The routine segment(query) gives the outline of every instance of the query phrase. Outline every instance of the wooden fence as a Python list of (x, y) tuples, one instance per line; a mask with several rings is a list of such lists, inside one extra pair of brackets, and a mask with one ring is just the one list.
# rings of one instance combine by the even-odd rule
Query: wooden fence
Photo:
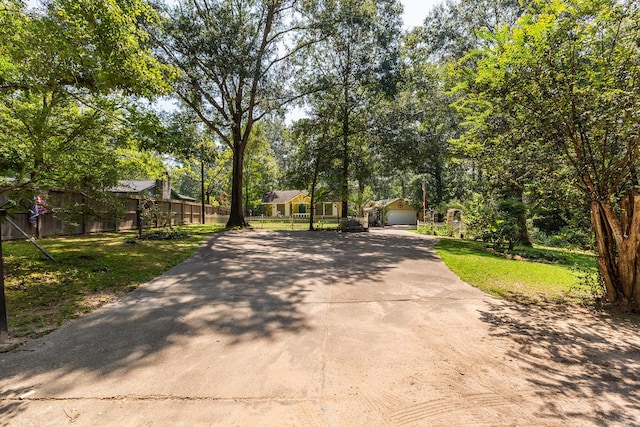
[[(118, 207), (110, 210), (99, 204), (88, 200), (79, 194), (60, 191), (50, 191), (47, 196), (44, 210), (38, 215), (36, 228), (29, 220), (29, 212), (18, 212), (11, 217), (14, 223), (28, 234), (41, 237), (135, 230), (138, 225), (138, 208), (145, 199), (133, 196), (125, 196), (119, 197)], [(156, 200), (157, 210), (174, 225), (191, 224), (202, 224), (202, 205), (198, 203), (174, 200)], [(221, 208), (210, 205), (205, 205), (205, 224), (225, 224), (228, 216)], [(84, 205), (99, 215), (76, 216), (70, 221), (61, 220), (70, 213), (69, 208), (75, 205)], [(3, 222), (0, 226), (2, 227), (2, 240), (24, 239), (24, 237), (14, 226), (7, 222)], [(161, 227), (168, 224), (157, 222), (150, 224), (144, 226)], [(0, 195), (0, 204), (7, 198)]]

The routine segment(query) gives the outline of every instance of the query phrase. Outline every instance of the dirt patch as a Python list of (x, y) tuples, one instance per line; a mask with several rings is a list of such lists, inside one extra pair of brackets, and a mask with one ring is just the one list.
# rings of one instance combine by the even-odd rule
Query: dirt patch
[(539, 409), (541, 417), (551, 419), (565, 418), (568, 412), (585, 423), (632, 425), (637, 425), (640, 412), (640, 357), (640, 330), (637, 317), (608, 314), (574, 306), (558, 306), (536, 307), (513, 304), (494, 303), (490, 305), (488, 310), (481, 311), (481, 320), (489, 325), (489, 336), (511, 343), (504, 355), (517, 362), (526, 379), (545, 403)]

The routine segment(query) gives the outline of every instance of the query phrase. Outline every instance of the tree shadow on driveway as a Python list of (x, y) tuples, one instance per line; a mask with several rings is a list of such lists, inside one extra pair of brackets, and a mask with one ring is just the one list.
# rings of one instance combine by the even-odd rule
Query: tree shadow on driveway
[[(20, 395), (33, 388), (45, 389), (49, 396), (65, 396), (86, 372), (96, 377), (113, 378), (127, 375), (164, 357), (177, 346), (191, 346), (190, 337), (224, 337), (226, 346), (236, 346), (257, 341), (276, 340), (289, 335), (298, 336), (318, 329), (319, 307), (330, 300), (332, 286), (353, 287), (365, 279), (374, 283), (377, 277), (395, 268), (403, 261), (438, 260), (433, 251), (433, 240), (407, 233), (401, 235), (370, 233), (233, 231), (213, 236), (190, 258), (165, 274), (97, 311), (74, 321), (46, 336), (8, 353), (0, 354), (0, 400), (3, 417), (16, 417), (20, 412)], [(206, 343), (213, 352), (215, 340)]]
[[(527, 380), (534, 388), (545, 404), (539, 408), (539, 419), (554, 422), (569, 415), (572, 421), (583, 419), (584, 423), (597, 423), (601, 425), (637, 425), (640, 418), (640, 338), (638, 327), (619, 318), (592, 312), (576, 307), (555, 308), (551, 307), (543, 308), (509, 303), (491, 304), (489, 311), (481, 311), (481, 319), (490, 325), (490, 335), (508, 340), (513, 344), (508, 355), (525, 370)], [(586, 403), (593, 405), (591, 414), (582, 413), (578, 408)], [(597, 419), (591, 417), (595, 412)]]

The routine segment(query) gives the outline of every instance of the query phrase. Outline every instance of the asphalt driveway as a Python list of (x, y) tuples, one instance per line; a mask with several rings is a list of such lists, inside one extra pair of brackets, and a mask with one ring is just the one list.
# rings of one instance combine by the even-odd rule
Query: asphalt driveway
[(494, 299), (458, 280), (432, 250), (435, 240), (401, 230), (385, 229), (362, 233), (236, 231), (213, 236), (194, 256), (162, 276), (106, 306), (12, 352), (0, 354), (0, 425), (31, 426), (65, 425), (162, 426), (222, 425), (227, 426), (561, 425), (640, 425), (640, 339), (636, 328), (585, 312), (571, 313), (528, 308)]

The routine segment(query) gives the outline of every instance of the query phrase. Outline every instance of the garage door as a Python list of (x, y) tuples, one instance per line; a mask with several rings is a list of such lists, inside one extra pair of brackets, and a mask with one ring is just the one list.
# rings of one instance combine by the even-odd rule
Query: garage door
[(389, 210), (387, 214), (387, 223), (390, 225), (416, 225), (417, 221), (417, 216), (415, 211), (399, 210)]

